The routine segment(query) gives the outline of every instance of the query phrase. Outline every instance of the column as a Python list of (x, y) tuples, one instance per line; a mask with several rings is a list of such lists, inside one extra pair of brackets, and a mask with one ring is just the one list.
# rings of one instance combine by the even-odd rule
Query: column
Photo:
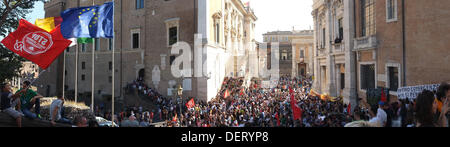
[(321, 88), (319, 80), (320, 79), (319, 75), (320, 75), (318, 59), (318, 50), (317, 48), (318, 44), (317, 40), (319, 39), (318, 36), (319, 29), (318, 24), (318, 17), (317, 10), (313, 10), (314, 28), (315, 32), (314, 30), (314, 41), (312, 50), (313, 54), (312, 59), (313, 57), (313, 67), (314, 73), (313, 71), (314, 79), (312, 88), (317, 91)]
[(336, 96), (336, 87), (335, 68), (335, 58), (333, 54), (332, 56), (332, 44), (331, 44), (333, 32), (333, 24), (331, 11), (331, 3), (328, 3), (327, 6), (326, 18), (327, 22), (326, 29), (326, 38), (325, 36), (326, 49), (327, 57), (326, 62), (327, 66), (327, 81), (326, 92), (331, 96)]
[(354, 32), (355, 27), (354, 24), (355, 19), (353, 14), (354, 12), (354, 1), (349, 0), (351, 1), (344, 1), (344, 21), (343, 19), (345, 49), (345, 88), (343, 93), (344, 99), (344, 103), (351, 103), (352, 107), (357, 106), (358, 104), (357, 100), (356, 77), (356, 66), (355, 53), (353, 52)]

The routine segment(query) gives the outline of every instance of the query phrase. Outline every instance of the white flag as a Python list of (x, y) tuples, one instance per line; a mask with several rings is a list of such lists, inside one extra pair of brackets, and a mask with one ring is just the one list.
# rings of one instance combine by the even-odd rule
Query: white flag
[(73, 47), (73, 46), (77, 45), (77, 38), (70, 38), (69, 40), (73, 42), (69, 45), (69, 47)]

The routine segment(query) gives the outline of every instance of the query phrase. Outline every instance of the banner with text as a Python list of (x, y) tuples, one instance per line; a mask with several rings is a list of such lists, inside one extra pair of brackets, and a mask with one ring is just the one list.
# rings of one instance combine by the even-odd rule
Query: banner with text
[(399, 88), (397, 92), (397, 97), (400, 99), (416, 99), (418, 95), (419, 94), (424, 90), (428, 90), (433, 91), (437, 90), (437, 88), (441, 85), (437, 84), (431, 84), (433, 85), (428, 85), (412, 86)]

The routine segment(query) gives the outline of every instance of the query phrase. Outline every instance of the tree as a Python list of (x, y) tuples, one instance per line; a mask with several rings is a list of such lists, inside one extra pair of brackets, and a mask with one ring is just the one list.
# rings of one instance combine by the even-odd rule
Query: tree
[[(34, 6), (35, 3), (40, 1), (44, 2), (47, 0), (3, 0), (0, 3), (0, 38), (6, 37), (7, 35), (18, 27), (19, 21), (21, 18), (25, 18), (27, 14), (31, 12), (31, 10)], [(17, 55), (2, 45), (0, 45), (0, 83), (7, 81), (5, 80), (10, 80), (14, 77), (19, 76), (19, 71), (22, 66), (22, 62), (26, 60)]]

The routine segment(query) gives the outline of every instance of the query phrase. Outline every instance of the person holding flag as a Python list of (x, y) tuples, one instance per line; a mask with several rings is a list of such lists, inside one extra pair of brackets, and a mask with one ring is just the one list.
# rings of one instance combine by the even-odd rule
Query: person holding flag
[[(21, 101), (20, 109), (26, 117), (33, 119), (37, 119), (35, 118), (41, 119), (40, 112), (40, 99), (44, 97), (40, 95), (36, 92), (30, 89), (30, 84), (32, 83), (28, 81), (24, 81), (22, 85), (23, 87), (15, 92), (20, 95), (20, 103)], [(33, 107), (35, 108), (34, 113), (30, 111)]]
[(294, 117), (294, 121), (297, 120), (301, 120), (302, 115), (302, 111), (300, 107), (297, 106), (297, 101), (296, 101), (294, 92), (290, 86), (289, 89), (291, 99), (290, 103), (291, 107)]

